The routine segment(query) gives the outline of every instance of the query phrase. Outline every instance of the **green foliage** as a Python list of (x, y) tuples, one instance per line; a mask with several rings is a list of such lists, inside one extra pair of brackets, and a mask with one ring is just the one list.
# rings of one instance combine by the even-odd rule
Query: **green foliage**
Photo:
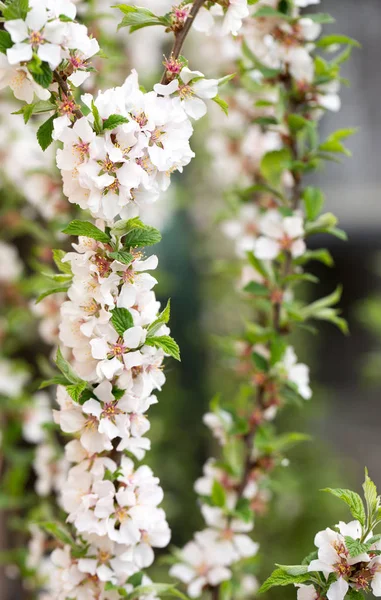
[(349, 552), (350, 557), (354, 558), (355, 557), (363, 553), (367, 553), (368, 549), (368, 544), (364, 543), (357, 539), (353, 539), (353, 538), (349, 536), (345, 536), (345, 544)]
[(218, 95), (217, 95), (211, 99), (219, 106), (225, 114), (226, 115), (228, 115), (229, 107), (228, 103)]
[(134, 260), (134, 256), (132, 254), (125, 250), (118, 250), (120, 251), (111, 252), (109, 253), (109, 257), (123, 264), (128, 265)]
[(60, 249), (52, 249), (53, 259), (58, 269), (63, 273), (70, 275), (72, 275), (72, 271), (71, 266), (69, 262), (63, 262), (63, 258), (66, 256), (66, 252), (64, 250)]
[(319, 188), (309, 186), (303, 190), (303, 200), (305, 208), (306, 214), (307, 219), (311, 221), (315, 220), (319, 215), (324, 205), (325, 201), (324, 196), (322, 192)]
[(62, 353), (60, 348), (58, 348), (55, 361), (58, 368), (64, 376), (68, 382), (75, 385), (79, 385), (83, 383), (83, 380), (75, 373), (70, 364), (64, 357)]
[(25, 20), (29, 9), (29, 0), (11, 0), (7, 2), (6, 7), (2, 9), (2, 14), (5, 20), (21, 19)]
[(213, 505), (214, 505), (221, 508), (225, 507), (226, 503), (226, 494), (224, 486), (218, 481), (216, 479), (213, 483), (212, 489), (211, 498)]
[(50, 67), (48, 63), (42, 61), (34, 54), (33, 60), (28, 63), (28, 69), (31, 73), (35, 81), (41, 86), (47, 90), (53, 81), (53, 72)]
[(111, 114), (103, 123), (103, 131), (112, 130), (123, 124), (130, 122), (127, 118), (121, 115), (115, 114)]
[(146, 345), (152, 346), (157, 348), (161, 348), (164, 352), (179, 361), (181, 360), (180, 355), (180, 350), (178, 344), (170, 336), (166, 336), (148, 337), (146, 340)]
[(326, 488), (321, 491), (327, 492), (341, 499), (348, 505), (352, 515), (355, 519), (359, 521), (361, 525), (365, 525), (366, 515), (364, 505), (361, 498), (357, 493), (347, 489), (343, 489), (339, 488), (335, 489), (330, 488)]
[(351, 129), (346, 129), (338, 130), (332, 133), (323, 143), (319, 145), (319, 150), (322, 151), (332, 153), (341, 153), (347, 156), (351, 156), (351, 152), (343, 145), (341, 140), (345, 139), (353, 135), (358, 131), (355, 127)]
[(340, 314), (340, 310), (336, 308), (331, 308), (334, 306), (340, 301), (342, 290), (341, 286), (338, 286), (335, 291), (331, 294), (314, 302), (307, 306), (303, 307), (300, 311), (300, 315), (303, 320), (313, 319), (329, 321), (338, 327), (343, 333), (348, 334), (348, 326), (346, 321), (342, 318), (338, 316)]
[(7, 49), (11, 47), (12, 47), (13, 43), (10, 34), (6, 31), (1, 29), (0, 34), (0, 52), (5, 54)]
[(125, 27), (130, 27), (130, 33), (139, 29), (150, 26), (155, 26), (159, 25), (170, 28), (171, 22), (168, 16), (156, 16), (153, 12), (146, 8), (133, 6), (125, 4), (120, 4), (113, 7), (113, 8), (117, 8), (122, 11), (125, 15), (118, 27), (118, 29)]
[(142, 247), (153, 245), (161, 241), (161, 234), (156, 228), (146, 225), (137, 217), (132, 219), (117, 221), (111, 230), (111, 234), (118, 238), (123, 238), (124, 251), (131, 248)]
[(292, 584), (305, 583), (311, 579), (311, 575), (307, 573), (295, 575), (290, 574), (286, 572), (287, 567), (283, 567), (275, 570), (271, 575), (262, 585), (258, 593), (263, 593), (276, 586), (286, 586)]
[(148, 334), (148, 337), (154, 336), (159, 329), (160, 329), (163, 324), (167, 324), (169, 322), (170, 316), (170, 300), (168, 300), (167, 304), (163, 311), (159, 314), (156, 320), (149, 326), (147, 336)]
[(284, 149), (272, 151), (265, 154), (261, 161), (260, 170), (264, 178), (269, 181), (271, 185), (278, 187), (280, 183), (283, 172), (290, 168), (292, 156), (289, 150), (285, 148)]
[(98, 109), (93, 99), (91, 106), (91, 111), (93, 115), (94, 119), (94, 129), (95, 131), (98, 135), (102, 133), (103, 129), (103, 122), (100, 116), (99, 110)]
[(130, 231), (125, 235), (124, 240), (124, 245), (129, 248), (144, 247), (156, 244), (161, 241), (162, 237), (160, 233), (156, 228), (148, 226), (144, 226), (144, 228), (138, 227)]
[(37, 137), (39, 144), (44, 152), (51, 144), (53, 140), (52, 135), (54, 127), (53, 124), (56, 115), (53, 115), (44, 123), (40, 126), (37, 132)]
[(91, 238), (95, 240), (106, 244), (110, 242), (110, 238), (108, 234), (102, 231), (93, 224), (87, 221), (74, 220), (66, 227), (62, 230), (65, 234), (69, 235), (78, 236), (83, 236)]
[(32, 116), (32, 115), (37, 114), (42, 114), (48, 112), (56, 111), (56, 105), (51, 103), (50, 101), (40, 101), (33, 103), (29, 104), (25, 104), (22, 108), (12, 114), (23, 114), (24, 122), (27, 124)]
[(131, 314), (128, 309), (124, 308), (116, 308), (111, 311), (112, 315), (111, 322), (114, 328), (121, 337), (129, 328), (133, 327), (133, 318)]

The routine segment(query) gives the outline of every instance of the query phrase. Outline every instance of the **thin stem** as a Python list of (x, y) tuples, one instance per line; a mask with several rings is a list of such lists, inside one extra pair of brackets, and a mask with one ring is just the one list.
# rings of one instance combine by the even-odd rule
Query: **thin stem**
[[(59, 87), (65, 96), (70, 99), (74, 101), (74, 97), (70, 88), (66, 81), (56, 69), (54, 72), (54, 78), (57, 83), (58, 83)], [(80, 119), (84, 116), (82, 112), (79, 107), (75, 109), (74, 108), (73, 114), (75, 115), (76, 119)]]
[[(177, 60), (180, 55), (183, 45), (189, 32), (191, 28), (195, 18), (200, 9), (206, 0), (195, 0), (189, 13), (182, 28), (175, 33), (175, 39), (170, 55), (170, 59)], [(161, 84), (165, 84), (169, 82), (169, 80), (166, 70), (162, 77)]]

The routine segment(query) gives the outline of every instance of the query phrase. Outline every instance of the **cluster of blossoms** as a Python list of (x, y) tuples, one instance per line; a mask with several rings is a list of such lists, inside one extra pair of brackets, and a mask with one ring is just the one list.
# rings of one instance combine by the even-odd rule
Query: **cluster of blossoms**
[(381, 596), (381, 534), (374, 534), (374, 530), (380, 523), (379, 511), (381, 499), (366, 469), (363, 487), (365, 501), (354, 491), (343, 489), (329, 489), (324, 490), (343, 500), (348, 506), (355, 520), (348, 523), (340, 521), (334, 529), (328, 528), (317, 533), (315, 540), (316, 551), (308, 555), (301, 565), (282, 566), (271, 575), (263, 585), (263, 591), (280, 584), (279, 577), (284, 579), (281, 585), (294, 584), (297, 588), (297, 600), (343, 600), (347, 598), (364, 598), (364, 594), (370, 593), (377, 598)]
[[(99, 51), (98, 42), (89, 36), (86, 26), (74, 21), (76, 14), (76, 5), (66, 0), (30, 0), (28, 9), (24, 11), (23, 18), (12, 19), (6, 19), (4, 26), (9, 35), (6, 54), (1, 56), (0, 75), (0, 87), (10, 86), (17, 98), (32, 104), (35, 93), (42, 100), (50, 100), (51, 92), (48, 88), (52, 81), (52, 74), (59, 66), (61, 73), (65, 74), (73, 85), (79, 86), (90, 76), (88, 60)], [(42, 65), (47, 65), (51, 75), (47, 81), (47, 85), (39, 83), (39, 77), (43, 71)]]
[[(41, 334), (46, 342), (58, 346), (57, 365), (62, 373), (57, 393), (58, 410), (54, 411), (54, 420), (63, 434), (74, 438), (66, 444), (64, 457), (53, 440), (48, 396), (38, 393), (24, 419), (24, 437), (31, 443), (38, 444), (35, 462), (37, 492), (44, 497), (54, 491), (73, 533), (58, 537), (59, 546), (48, 559), (46, 555), (47, 535), (38, 527), (33, 527), (28, 565), (36, 569), (43, 585), (42, 597), (113, 600), (133, 589), (129, 580), (154, 562), (153, 548), (166, 546), (171, 536), (164, 512), (159, 506), (164, 496), (158, 480), (147, 466), (134, 466), (151, 446), (146, 435), (150, 427), (146, 412), (157, 400), (153, 392), (164, 384), (163, 361), (166, 355), (180, 356), (167, 326), (169, 306), (160, 313), (153, 289), (156, 281), (149, 272), (157, 267), (157, 257), (144, 255), (144, 248), (160, 240), (159, 232), (140, 221), (143, 211), (169, 186), (171, 172), (181, 171), (194, 155), (188, 143), (193, 131), (190, 118), (198, 119), (207, 112), (204, 100), (217, 97), (219, 80), (206, 80), (201, 72), (189, 70), (184, 60), (167, 61), (174, 67), (165, 85), (157, 84), (152, 92), (142, 92), (134, 71), (122, 86), (94, 96), (83, 94), (84, 114), (76, 106), (69, 84), (80, 85), (88, 75), (88, 59), (98, 51), (98, 44), (88, 36), (86, 28), (75, 22), (75, 6), (70, 2), (30, 2), (22, 19), (10, 19), (5, 10), (5, 29), (10, 35), (1, 82), (11, 87), (17, 97), (32, 103), (33, 93), (45, 102), (40, 111), (54, 114), (50, 119), (53, 139), (63, 143), (56, 156), (67, 198), (99, 219), (95, 224), (75, 221), (64, 231), (80, 236), (73, 252), (54, 255), (62, 274), (56, 276), (68, 293), (42, 299), (35, 310), (42, 317)], [(40, 143), (47, 127), (41, 126), (38, 135)], [(49, 75), (40, 86), (41, 72)], [(49, 146), (49, 137), (41, 146)]]
[[(351, 542), (362, 539), (362, 527), (358, 520), (348, 523), (340, 522), (337, 526), (339, 531), (335, 531), (329, 528), (318, 533), (315, 538), (315, 545), (318, 549), (318, 558), (311, 561), (308, 567), (308, 572), (321, 572), (327, 580), (331, 574), (335, 574), (335, 579), (329, 586), (327, 593), (328, 600), (344, 600), (350, 588), (367, 591), (371, 588), (373, 595), (377, 597), (381, 597), (381, 559), (380, 555), (381, 545), (377, 535), (373, 542), (373, 532), (369, 533), (364, 540), (366, 551), (352, 550)], [(298, 592), (298, 600), (316, 599), (320, 597), (313, 585), (302, 585)]]
[[(168, 188), (173, 171), (181, 171), (194, 156), (189, 144), (193, 129), (188, 116), (199, 118), (205, 114), (206, 108), (202, 98), (214, 98), (217, 94), (219, 83), (215, 80), (206, 80), (201, 73), (190, 71), (185, 65), (168, 86), (157, 84), (152, 92), (145, 93), (140, 90), (136, 72), (132, 73), (121, 87), (108, 90), (94, 98), (87, 93), (81, 98), (92, 112), (75, 123), (72, 128), (69, 116), (60, 117), (54, 121), (56, 138), (63, 142), (64, 148), (58, 152), (57, 163), (62, 173), (65, 193), (70, 201), (85, 209), (89, 209), (94, 217), (112, 221), (117, 215), (125, 219), (140, 215), (142, 210), (156, 200), (161, 192)], [(99, 125), (104, 128), (104, 135), (98, 137), (94, 130)]]
[[(224, 220), (221, 229), (234, 243), (241, 273), (239, 285), (258, 312), (258, 320), (233, 347), (234, 367), (245, 387), (253, 391), (244, 410), (232, 406), (227, 411), (214, 404), (212, 412), (205, 415), (204, 421), (222, 445), (222, 461), (209, 460), (204, 467), (204, 476), (196, 482), (195, 489), (199, 496), (207, 528), (200, 533), (175, 556), (178, 561), (170, 572), (187, 585), (189, 596), (199, 597), (204, 589), (213, 588), (217, 595), (221, 582), (232, 579), (231, 590), (242, 580), (250, 561), (257, 553), (257, 546), (247, 535), (253, 528), (254, 516), (261, 513), (269, 499), (268, 475), (275, 466), (288, 464), (287, 459), (262, 441), (263, 436), (272, 441), (274, 434), (273, 422), (279, 406), (312, 398), (308, 367), (298, 361), (295, 351), (284, 337), (292, 330), (293, 322), (308, 317), (328, 319), (339, 324), (329, 301), (300, 312), (294, 293), (295, 282), (309, 280), (302, 267), (309, 260), (306, 239), (312, 230), (311, 224), (318, 216), (323, 203), (315, 189), (302, 190), (303, 172), (315, 168), (311, 156), (320, 149), (313, 140), (317, 122), (326, 110), (338, 110), (340, 106), (338, 74), (316, 62), (313, 53), (322, 26), (311, 16), (303, 17), (299, 9), (320, 2), (306, 0), (284, 3), (274, 0), (258, 0), (253, 17), (246, 19), (236, 43), (219, 41), (217, 54), (237, 60), (242, 79), (239, 90), (235, 84), (228, 117), (222, 127), (219, 119), (208, 144), (220, 186), (236, 183), (229, 198), (236, 200), (236, 211), (233, 217)], [(313, 588), (301, 587), (299, 593), (301, 600), (317, 600), (323, 597)], [(226, 549), (221, 554), (215, 542), (227, 546), (227, 539), (235, 549), (235, 554)], [(317, 209), (311, 210), (311, 196), (314, 192)], [(339, 596), (328, 596), (328, 600), (339, 600)]]

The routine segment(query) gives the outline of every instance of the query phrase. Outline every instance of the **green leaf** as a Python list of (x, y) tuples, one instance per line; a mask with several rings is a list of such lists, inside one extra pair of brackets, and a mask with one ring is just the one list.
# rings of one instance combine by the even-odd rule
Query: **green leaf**
[(146, 227), (139, 217), (137, 217), (127, 220), (120, 220), (115, 223), (111, 229), (111, 234), (117, 237), (122, 237), (132, 230), (136, 228), (140, 228), (144, 229)]
[(53, 294), (59, 293), (63, 293), (67, 292), (70, 286), (70, 282), (60, 286), (50, 288), (41, 293), (37, 298), (35, 302), (35, 304), (36, 304), (40, 303), (43, 299)]
[(330, 14), (324, 13), (313, 13), (311, 14), (304, 14), (303, 17), (306, 18), (310, 19), (315, 22), (317, 23), (324, 24), (330, 24), (335, 22), (335, 20)]
[(41, 148), (44, 151), (50, 146), (53, 141), (52, 135), (54, 127), (53, 123), (56, 117), (57, 116), (53, 115), (45, 122), (40, 126), (37, 132), (37, 138)]
[(160, 313), (155, 321), (149, 326), (148, 331), (148, 337), (154, 336), (155, 334), (160, 328), (163, 324), (167, 324), (169, 322), (170, 316), (170, 300), (168, 300), (167, 304), (164, 310)]
[(29, 9), (29, 4), (28, 0), (12, 0), (6, 3), (6, 7), (2, 11), (3, 17), (7, 20), (20, 19), (25, 20)]
[(345, 536), (345, 544), (349, 552), (350, 557), (354, 558), (363, 553), (367, 553), (368, 551), (368, 544), (360, 542), (361, 541), (357, 539), (353, 539), (353, 538), (349, 536)]
[(270, 359), (270, 363), (272, 366), (276, 364), (281, 361), (284, 355), (285, 351), (287, 347), (287, 341), (283, 337), (279, 336), (275, 336), (270, 343), (270, 353), (271, 351)]
[(315, 250), (307, 250), (302, 257), (295, 260), (296, 264), (305, 264), (311, 260), (315, 260), (321, 262), (327, 266), (332, 267), (334, 263), (332, 256), (329, 251), (330, 250), (324, 249), (319, 249)]
[(252, 359), (257, 369), (258, 369), (263, 372), (267, 372), (269, 368), (269, 364), (267, 360), (260, 354), (256, 352), (252, 352)]
[(124, 308), (116, 308), (111, 311), (112, 315), (111, 322), (114, 328), (121, 337), (126, 331), (134, 325), (133, 318), (131, 314), (128, 309)]
[(64, 250), (60, 249), (52, 249), (53, 259), (58, 269), (63, 273), (71, 275), (72, 271), (71, 266), (69, 262), (63, 262), (62, 258), (63, 259), (66, 255), (66, 253)]
[(134, 260), (134, 256), (130, 253), (124, 250), (120, 250), (113, 252), (109, 253), (109, 257), (121, 263), (128, 265)]
[(355, 588), (350, 588), (347, 593), (345, 597), (346, 600), (362, 600), (364, 599), (364, 595), (360, 592), (359, 591), (354, 589)]
[(156, 337), (151, 337), (147, 338), (145, 344), (154, 347), (163, 349), (164, 352), (179, 361), (181, 360), (180, 356), (180, 352), (178, 344), (169, 336), (158, 336)]
[(346, 233), (336, 227), (337, 222), (337, 218), (331, 213), (324, 213), (318, 217), (315, 221), (307, 222), (305, 228), (307, 234), (310, 235), (318, 233), (327, 233), (339, 238), (345, 241), (347, 237)]
[(102, 133), (103, 129), (103, 122), (100, 116), (99, 110), (98, 109), (93, 99), (91, 106), (92, 113), (94, 117), (94, 128), (96, 133), (98, 134)]
[(42, 114), (47, 112), (51, 112), (56, 110), (56, 106), (49, 101), (40, 101), (30, 104), (26, 104), (19, 110), (11, 114), (22, 114), (24, 118), (24, 122), (27, 124), (33, 114)]
[(311, 574), (307, 573), (298, 575), (292, 575), (286, 572), (282, 569), (278, 567), (271, 575), (263, 584), (259, 590), (259, 593), (263, 593), (267, 591), (273, 587), (280, 586), (284, 586), (292, 584), (303, 583), (311, 579)]
[(259, 125), (263, 127), (267, 127), (271, 125), (278, 125), (279, 123), (278, 119), (274, 117), (268, 116), (262, 116), (255, 118), (252, 123)]
[(134, 588), (141, 585), (144, 576), (144, 572), (140, 571), (141, 572), (138, 572), (128, 578), (127, 583), (131, 584)]
[(5, 54), (7, 49), (13, 46), (13, 43), (10, 34), (6, 31), (4, 30), (0, 30), (0, 52)]
[(53, 72), (47, 62), (42, 62), (33, 68), (32, 63), (28, 63), (28, 69), (31, 73), (35, 81), (41, 86), (45, 89), (49, 88), (53, 81)]
[(55, 362), (58, 368), (61, 372), (66, 378), (69, 382), (75, 385), (83, 384), (83, 381), (74, 371), (71, 366), (68, 362), (63, 356), (60, 348), (58, 348), (56, 357)]
[(366, 503), (369, 518), (371, 523), (372, 522), (377, 513), (380, 505), (380, 498), (378, 495), (377, 488), (373, 481), (369, 477), (367, 468), (365, 470), (365, 480), (363, 486), (364, 495)]
[(224, 100), (218, 95), (217, 95), (211, 99), (223, 110), (223, 111), (227, 116), (228, 114), (229, 106), (227, 102)]
[(120, 4), (113, 7), (119, 9), (126, 15), (122, 20), (117, 29), (124, 27), (130, 27), (130, 33), (144, 27), (160, 25), (167, 27), (171, 26), (170, 19), (166, 16), (158, 16), (148, 9), (147, 8), (132, 6), (124, 4)]
[(361, 525), (364, 525), (366, 518), (364, 506), (361, 497), (356, 493), (350, 490), (338, 488), (336, 489), (326, 488), (321, 491), (327, 492), (339, 498), (345, 502), (349, 506), (352, 516), (359, 521)]
[(108, 234), (102, 231), (90, 222), (86, 221), (74, 220), (67, 226), (62, 230), (65, 234), (69, 235), (78, 236), (83, 236), (91, 238), (95, 240), (106, 244), (110, 242), (110, 238)]
[(341, 153), (347, 156), (351, 156), (351, 152), (341, 143), (341, 140), (353, 135), (357, 132), (357, 128), (351, 128), (349, 129), (341, 129), (334, 132), (319, 146), (319, 150), (327, 152)]
[(291, 154), (288, 149), (282, 149), (269, 152), (265, 154), (261, 161), (260, 170), (264, 178), (276, 187), (279, 185), (284, 171), (289, 168), (292, 160)]
[(270, 293), (268, 288), (264, 285), (254, 281), (251, 281), (245, 286), (244, 291), (253, 294), (257, 296), (266, 297), (268, 297)]
[(290, 129), (292, 133), (296, 133), (306, 128), (311, 127), (311, 121), (297, 114), (290, 114), (288, 117), (288, 124)]
[(61, 385), (65, 386), (69, 384), (68, 380), (62, 375), (58, 375), (50, 379), (42, 381), (39, 387), (39, 389), (44, 389), (48, 387), (50, 387), (54, 385)]
[(161, 241), (162, 237), (160, 233), (156, 228), (148, 226), (144, 226), (144, 228), (139, 227), (131, 230), (125, 236), (123, 242), (125, 246), (129, 248), (142, 247), (148, 246), (156, 244)]
[(130, 121), (125, 117), (121, 115), (115, 114), (111, 114), (103, 123), (103, 131), (108, 130), (112, 130), (121, 125)]
[(214, 480), (212, 488), (211, 498), (213, 505), (214, 505), (221, 508), (225, 507), (226, 503), (226, 493), (225, 489), (222, 484), (218, 481)]
[(66, 385), (66, 390), (70, 396), (76, 403), (80, 403), (81, 397), (83, 393), (87, 387), (87, 385), (86, 381), (81, 381), (80, 383), (74, 384)]
[(323, 36), (316, 42), (316, 46), (322, 48), (328, 48), (333, 45), (346, 45), (354, 47), (361, 48), (361, 44), (357, 41), (347, 36), (343, 35), (332, 34), (332, 35)]
[(308, 220), (312, 221), (316, 219), (320, 213), (324, 205), (325, 199), (323, 194), (320, 189), (315, 187), (310, 186), (305, 188), (302, 196), (304, 203), (306, 214)]
[(289, 566), (277, 564), (275, 565), (284, 572), (290, 575), (296, 576), (301, 575), (308, 573), (308, 565), (293, 565)]
[(269, 273), (266, 268), (264, 263), (255, 256), (253, 252), (248, 252), (248, 258), (251, 265), (256, 271), (264, 277), (264, 279), (269, 279), (270, 277)]
[(44, 521), (35, 523), (56, 539), (65, 544), (73, 547), (77, 546), (71, 534), (67, 528), (61, 523), (52, 521)]

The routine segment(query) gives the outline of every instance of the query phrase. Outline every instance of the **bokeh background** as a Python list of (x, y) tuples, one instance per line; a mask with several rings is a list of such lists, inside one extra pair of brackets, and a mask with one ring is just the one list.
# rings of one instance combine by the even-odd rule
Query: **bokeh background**
[[(381, 439), (381, 204), (381, 170), (379, 165), (381, 130), (380, 102), (381, 76), (379, 68), (381, 0), (322, 0), (319, 10), (331, 13), (336, 19), (335, 29), (358, 40), (362, 46), (344, 67), (344, 75), (352, 84), (342, 88), (342, 110), (326, 117), (322, 123), (322, 136), (333, 129), (356, 126), (360, 131), (348, 142), (354, 156), (341, 165), (329, 164), (314, 179), (313, 183), (322, 187), (327, 197), (327, 208), (339, 217), (341, 227), (349, 233), (349, 242), (320, 240), (315, 243), (330, 249), (335, 260), (335, 268), (319, 267), (316, 272), (322, 280), (317, 290), (305, 291), (322, 297), (342, 282), (344, 290), (341, 305), (350, 327), (350, 335), (345, 337), (331, 326), (322, 325), (318, 336), (302, 335), (295, 340), (299, 356), (310, 365), (314, 396), (301, 411), (295, 407), (286, 410), (280, 419), (280, 429), (311, 433), (312, 440), (290, 452), (290, 465), (276, 471), (273, 497), (268, 512), (257, 517), (256, 532), (262, 547), (261, 579), (270, 572), (274, 563), (295, 564), (312, 549), (314, 532), (348, 517), (344, 506), (319, 490), (324, 487), (360, 487), (365, 464), (376, 482), (381, 487), (380, 443)], [(171, 330), (182, 351), (181, 365), (171, 361), (166, 370), (167, 383), (160, 395), (159, 404), (151, 409), (152, 427), (152, 450), (149, 459), (165, 490), (165, 507), (173, 532), (173, 545), (182, 546), (201, 525), (193, 484), (208, 456), (218, 451), (202, 424), (202, 418), (212, 397), (219, 392), (228, 400), (236, 385), (233, 373), (227, 368), (217, 337), (240, 330), (239, 301), (229, 274), (216, 267), (216, 262), (229, 258), (233, 253), (216, 223), (217, 216), (224, 206), (224, 197), (211, 168), (207, 150), (208, 123), (203, 121), (196, 125), (195, 147), (198, 158), (182, 177), (178, 177), (169, 196), (155, 216), (165, 232), (158, 252), (160, 260), (158, 295), (163, 299), (172, 298)], [(142, 73), (147, 87), (159, 77), (161, 56), (168, 50), (166, 39), (149, 27), (128, 42), (118, 38), (126, 52), (126, 63), (114, 72), (112, 44), (109, 71), (102, 75), (106, 84), (115, 83), (134, 66)], [(27, 599), (27, 593), (20, 589), (17, 575), (7, 569), (0, 583), (0, 600)], [(196, 33), (187, 41), (186, 55), (192, 57), (191, 67), (204, 69), (206, 51), (200, 49), (201, 38)], [(4, 511), (1, 525), (3, 548), (9, 544), (8, 513)], [(288, 589), (269, 594), (269, 598), (294, 599), (295, 591)], [(18, 249), (25, 256), (29, 249), (26, 234), (17, 238)], [(34, 345), (24, 357), (32, 363), (37, 352)], [(213, 55), (205, 69), (213, 72)], [(105, 27), (112, 31), (113, 24), (107, 22)], [(159, 567), (163, 574), (167, 566)]]

